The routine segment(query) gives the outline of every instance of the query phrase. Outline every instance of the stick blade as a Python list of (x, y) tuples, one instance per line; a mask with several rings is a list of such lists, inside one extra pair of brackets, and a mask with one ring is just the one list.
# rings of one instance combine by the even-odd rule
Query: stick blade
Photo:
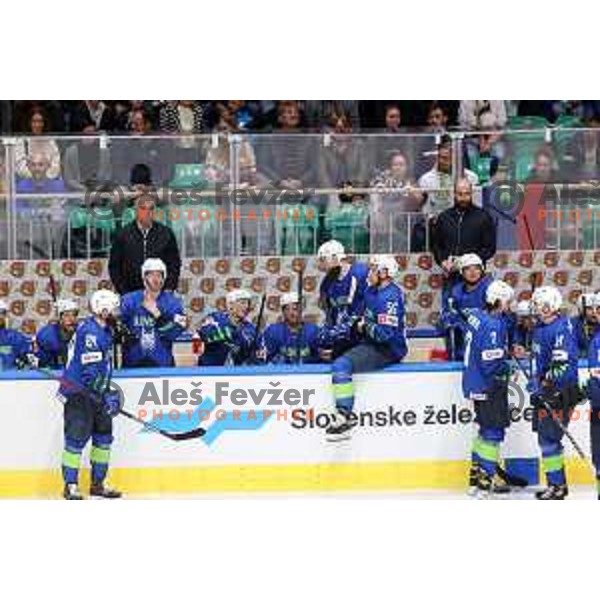
[(182, 441), (194, 439), (202, 437), (206, 432), (205, 428), (199, 427), (200, 428), (193, 429), (189, 431), (176, 433), (164, 432), (167, 436), (174, 441)]

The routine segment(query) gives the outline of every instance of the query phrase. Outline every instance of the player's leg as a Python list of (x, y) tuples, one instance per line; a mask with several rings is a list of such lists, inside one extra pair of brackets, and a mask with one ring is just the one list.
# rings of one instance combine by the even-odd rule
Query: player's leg
[(590, 400), (591, 406), (590, 422), (591, 448), (592, 461), (596, 470), (597, 486), (598, 499), (600, 500), (600, 396), (596, 397), (593, 394)]
[(118, 491), (111, 488), (105, 483), (109, 468), (111, 446), (113, 441), (112, 426), (112, 417), (107, 415), (104, 408), (101, 404), (94, 405), (94, 416), (92, 438), (92, 447), (90, 456), (91, 466), (91, 479), (90, 496), (111, 499), (119, 498), (123, 495)]
[(354, 388), (353, 373), (363, 372), (381, 369), (395, 361), (388, 352), (371, 344), (363, 343), (356, 346), (334, 361), (332, 365), (332, 375), (333, 393), (336, 411), (334, 422), (326, 431), (329, 441), (339, 441), (349, 438), (351, 429), (356, 425), (356, 420), (352, 414), (354, 403)]
[(64, 448), (62, 458), (62, 472), (64, 483), (64, 498), (71, 500), (79, 500), (84, 498), (79, 490), (79, 475), (82, 452), (92, 433), (93, 419), (93, 411), (90, 399), (82, 394), (75, 394), (66, 398), (64, 409)]

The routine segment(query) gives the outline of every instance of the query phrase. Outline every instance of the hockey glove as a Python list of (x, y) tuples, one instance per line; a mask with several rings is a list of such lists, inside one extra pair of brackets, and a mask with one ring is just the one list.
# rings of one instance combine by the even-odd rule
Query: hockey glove
[(102, 399), (102, 404), (105, 411), (108, 416), (113, 417), (119, 413), (121, 406), (121, 397), (119, 392), (114, 390), (109, 390), (103, 394)]

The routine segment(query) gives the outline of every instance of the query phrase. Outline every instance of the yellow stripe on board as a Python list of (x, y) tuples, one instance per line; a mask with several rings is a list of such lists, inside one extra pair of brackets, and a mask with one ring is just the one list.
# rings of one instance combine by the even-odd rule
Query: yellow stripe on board
[[(249, 465), (142, 468), (117, 468), (110, 471), (110, 482), (127, 494), (162, 494), (251, 492), (318, 492), (406, 490), (425, 489), (457, 489), (466, 488), (469, 461), (418, 461), (368, 462), (346, 464), (284, 465)], [(59, 497), (62, 492), (62, 481), (59, 469), (54, 470), (0, 470), (0, 497)], [(591, 484), (593, 480), (587, 467), (580, 460), (570, 459), (567, 464), (569, 482), (575, 484)], [(84, 493), (89, 485), (89, 470), (83, 469), (81, 482)]]

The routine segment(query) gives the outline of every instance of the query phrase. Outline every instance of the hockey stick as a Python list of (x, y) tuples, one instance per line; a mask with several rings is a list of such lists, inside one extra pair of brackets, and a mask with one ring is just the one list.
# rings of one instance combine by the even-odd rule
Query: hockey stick
[(296, 364), (302, 364), (302, 337), (304, 328), (303, 315), (303, 268), (298, 273), (298, 285), (297, 292), (298, 296), (299, 314), (299, 329), (296, 342)]
[(523, 222), (524, 220), (527, 235), (529, 244), (532, 251), (535, 251), (535, 247), (531, 230), (529, 222), (527, 215), (523, 214)]
[(256, 321), (255, 328), (256, 329), (252, 343), (251, 348), (250, 357), (253, 363), (256, 361), (256, 353), (257, 349), (258, 339), (260, 335), (260, 330), (262, 326), (263, 317), (266, 304), (267, 294), (265, 290), (262, 297), (260, 306)]
[[(118, 414), (138, 423), (149, 431), (156, 433), (173, 441), (183, 441), (202, 437), (206, 432), (205, 428), (200, 427), (184, 432), (169, 432), (163, 429), (151, 422), (145, 421), (121, 407), (120, 406)], [(53, 371), (43, 368), (31, 368), (30, 370), (46, 375), (50, 379), (65, 385), (68, 388), (73, 388), (96, 401), (100, 400), (100, 395), (71, 380), (66, 379), (63, 375), (56, 377)]]

